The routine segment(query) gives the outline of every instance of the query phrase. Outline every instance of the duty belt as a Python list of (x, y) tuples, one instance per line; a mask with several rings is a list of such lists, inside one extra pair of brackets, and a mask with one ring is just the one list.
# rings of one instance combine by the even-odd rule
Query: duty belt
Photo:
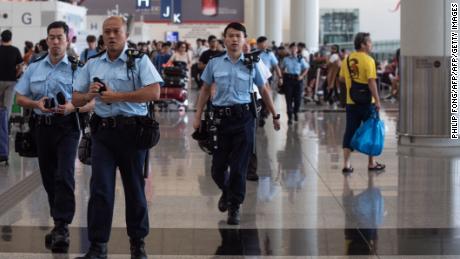
[(297, 74), (284, 73), (283, 76), (285, 79), (294, 80), (298, 80), (299, 75)]
[(105, 118), (94, 115), (95, 117), (94, 119), (97, 121), (97, 125), (102, 128), (116, 128), (121, 126), (132, 125), (136, 125), (137, 123), (137, 116), (133, 117), (127, 117), (121, 116), (109, 117)]
[(238, 105), (226, 106), (213, 106), (213, 111), (215, 116), (221, 118), (242, 116), (245, 112), (250, 111), (250, 104), (236, 104)]
[(49, 116), (42, 115), (38, 115), (36, 114), (32, 115), (32, 117), (36, 125), (44, 125), (49, 126), (54, 125), (63, 124), (71, 122), (73, 123), (75, 119), (74, 115), (73, 113), (65, 116), (59, 115), (47, 115)]

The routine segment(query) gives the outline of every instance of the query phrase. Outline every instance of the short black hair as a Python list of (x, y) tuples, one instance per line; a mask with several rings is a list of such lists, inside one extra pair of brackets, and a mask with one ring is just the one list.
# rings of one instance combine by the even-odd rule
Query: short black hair
[(48, 35), (51, 29), (61, 28), (63, 29), (66, 36), (68, 37), (69, 29), (68, 25), (65, 22), (61, 21), (55, 21), (48, 25), (47, 30)]
[(247, 36), (247, 34), (245, 26), (240, 23), (236, 22), (231, 22), (233, 23), (228, 24), (224, 30), (224, 36), (226, 36), (226, 34), (227, 30), (231, 28), (232, 29), (243, 32), (245, 39)]
[(290, 44), (289, 47), (289, 48), (296, 47), (297, 46), (295, 42), (294, 42)]
[(86, 41), (90, 43), (98, 41), (97, 40), (97, 38), (93, 35), (88, 35), (86, 39)]
[(38, 42), (40, 43), (38, 43), (43, 51), (48, 51), (48, 45), (46, 41), (46, 39), (43, 39)]
[(300, 42), (296, 45), (300, 48), (306, 48), (306, 44), (304, 42)]
[(370, 33), (364, 32), (361, 32), (357, 33), (354, 40), (354, 44), (355, 50), (359, 50), (361, 49), (361, 45), (366, 43), (366, 42), (369, 38), (370, 37)]
[(257, 43), (262, 43), (267, 41), (268, 40), (267, 37), (263, 36), (261, 36), (257, 38)]
[(1, 34), (1, 39), (3, 42), (7, 42), (11, 41), (12, 37), (12, 32), (9, 30), (4, 30)]
[(208, 43), (209, 43), (214, 40), (217, 40), (217, 37), (213, 35), (210, 35), (208, 38)]
[(336, 49), (336, 53), (338, 53), (340, 50), (340, 46), (336, 44), (332, 45), (331, 47)]
[(170, 41), (167, 41), (161, 45), (164, 46), (171, 47), (172, 45), (172, 43)]

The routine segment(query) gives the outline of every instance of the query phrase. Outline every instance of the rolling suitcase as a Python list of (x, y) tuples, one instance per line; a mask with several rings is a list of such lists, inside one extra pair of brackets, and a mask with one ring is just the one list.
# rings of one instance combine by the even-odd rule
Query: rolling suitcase
[(166, 77), (162, 80), (164, 80), (164, 86), (167, 87), (176, 87), (185, 88), (187, 83), (185, 79), (180, 77)]
[(9, 142), (8, 123), (8, 112), (6, 108), (4, 107), (0, 107), (0, 162), (4, 162), (8, 165), (9, 149)]
[(184, 102), (187, 98), (187, 91), (181, 88), (162, 87), (160, 90), (160, 99), (163, 99), (176, 100), (180, 102)]

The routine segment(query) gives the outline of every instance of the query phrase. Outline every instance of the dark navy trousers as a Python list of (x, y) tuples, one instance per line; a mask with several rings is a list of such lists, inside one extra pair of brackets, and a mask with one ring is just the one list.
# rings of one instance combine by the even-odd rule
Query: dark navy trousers
[(285, 79), (284, 85), (285, 89), (284, 88), (287, 108), (288, 118), (290, 119), (292, 118), (292, 114), (296, 114), (299, 112), (302, 96), (303, 87), (302, 80), (292, 79)]
[(35, 125), (35, 133), (39, 165), (43, 185), (47, 193), (50, 210), (50, 214), (54, 221), (61, 221), (70, 224), (75, 214), (75, 197), (74, 193), (75, 185), (74, 173), (75, 169), (75, 162), (80, 132), (77, 128), (74, 119), (70, 118), (64, 122), (51, 125)]
[[(250, 156), (251, 156), (254, 143), (254, 135), (255, 131), (254, 116), (250, 111), (246, 111), (240, 116), (235, 116), (226, 118), (222, 118), (218, 128), (218, 149), (213, 152), (212, 169), (212, 177), (219, 188), (227, 194), (227, 198), (230, 206), (236, 207), (243, 203), (246, 190), (246, 175)], [(229, 167), (229, 175), (226, 174)]]
[(145, 184), (143, 173), (143, 168), (147, 149), (140, 150), (135, 145), (135, 141), (136, 134), (135, 125), (127, 125), (114, 128), (98, 128), (94, 134), (92, 131), (92, 174), (90, 184), (90, 196), (88, 208), (88, 234), (90, 242), (108, 242), (110, 235), (112, 224), (116, 179), (116, 169), (119, 168), (123, 185), (125, 197), (125, 213), (128, 236), (134, 239), (143, 238), (148, 235), (149, 230), (148, 211), (146, 198), (144, 190)]

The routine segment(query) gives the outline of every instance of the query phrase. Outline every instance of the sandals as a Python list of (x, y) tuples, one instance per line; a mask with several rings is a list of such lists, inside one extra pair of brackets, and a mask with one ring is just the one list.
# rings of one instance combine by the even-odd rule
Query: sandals
[(353, 167), (349, 166), (351, 167), (345, 167), (342, 169), (342, 173), (346, 173), (344, 174), (348, 173), (352, 173), (354, 171)]
[(375, 166), (371, 168), (370, 166), (368, 169), (370, 171), (379, 171), (384, 170), (386, 166), (383, 164), (381, 164), (379, 163), (377, 161)]
[[(371, 168), (369, 166), (368, 170), (371, 171), (380, 171), (384, 170), (386, 166), (383, 164), (381, 164), (379, 163), (377, 161), (375, 166)], [(353, 173), (354, 169), (354, 168), (350, 166), (351, 167), (345, 167), (342, 169), (342, 173), (346, 174), (349, 173)]]

